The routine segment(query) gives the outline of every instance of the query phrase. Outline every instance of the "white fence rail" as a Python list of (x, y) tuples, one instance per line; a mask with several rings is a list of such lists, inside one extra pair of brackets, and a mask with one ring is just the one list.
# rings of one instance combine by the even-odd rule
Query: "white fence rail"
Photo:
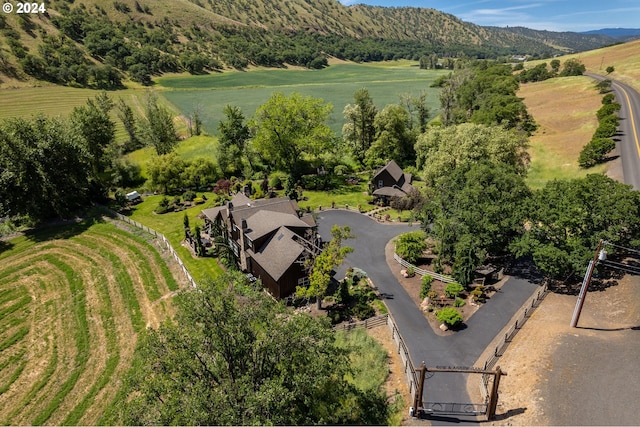
[(411, 402), (413, 402), (417, 391), (418, 383), (418, 379), (416, 371), (410, 357), (409, 352), (390, 314), (387, 318), (387, 324), (391, 330), (393, 338), (397, 345), (397, 351), (402, 361), (405, 377), (409, 386), (409, 390), (411, 397)]
[(445, 275), (440, 274), (419, 268), (415, 266), (407, 261), (401, 258), (398, 254), (394, 253), (394, 259), (400, 264), (405, 267), (409, 268), (409, 267), (413, 268), (414, 272), (420, 274), (421, 276), (428, 275), (439, 281), (446, 283), (456, 283), (456, 281), (453, 277)]

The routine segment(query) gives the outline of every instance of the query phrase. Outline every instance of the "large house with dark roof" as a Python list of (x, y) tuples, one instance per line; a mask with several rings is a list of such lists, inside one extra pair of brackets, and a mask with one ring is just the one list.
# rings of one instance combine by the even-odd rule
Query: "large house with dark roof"
[(275, 298), (282, 299), (294, 293), (298, 285), (304, 285), (309, 282), (304, 266), (304, 261), (319, 252), (315, 221), (311, 215), (301, 214), (296, 201), (284, 197), (278, 198), (252, 200), (239, 192), (226, 205), (202, 210), (205, 221), (205, 231), (211, 235), (222, 234), (232, 250), (239, 266), (242, 270), (253, 275), (261, 280), (263, 284)]
[(375, 201), (382, 201), (386, 204), (394, 197), (402, 198), (415, 188), (411, 185), (412, 175), (403, 171), (396, 162), (392, 160), (383, 167), (376, 171), (370, 183), (370, 189)]

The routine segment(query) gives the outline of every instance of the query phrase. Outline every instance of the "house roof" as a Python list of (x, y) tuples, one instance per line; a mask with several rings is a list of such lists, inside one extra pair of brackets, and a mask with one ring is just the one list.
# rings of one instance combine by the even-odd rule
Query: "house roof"
[(392, 160), (385, 165), (385, 166), (378, 170), (374, 177), (374, 179), (381, 173), (386, 170), (396, 182), (400, 181), (404, 174), (403, 171), (395, 161)]
[(245, 233), (248, 237), (255, 240), (281, 227), (294, 227), (309, 228), (310, 226), (304, 221), (300, 219), (297, 215), (286, 213), (277, 212), (265, 210), (260, 210), (252, 215), (246, 220), (247, 226)]
[[(220, 212), (225, 220), (229, 217), (233, 217), (235, 223), (240, 223), (242, 219), (248, 220), (257, 213), (264, 211), (288, 214), (298, 217), (298, 207), (297, 202), (286, 197), (267, 199), (260, 199), (252, 200), (241, 193), (237, 193), (230, 202), (223, 206), (206, 209), (201, 212), (213, 221)], [(316, 226), (315, 222), (310, 216), (303, 219), (310, 226)]]
[(226, 220), (227, 206), (226, 205), (222, 206), (219, 206), (211, 208), (205, 209), (201, 213), (206, 216), (209, 220), (214, 221), (218, 215), (218, 214), (222, 214), (224, 219)]
[(282, 225), (273, 235), (260, 249), (251, 255), (254, 261), (260, 265), (275, 281), (279, 280), (282, 276), (300, 256), (303, 253), (304, 249), (294, 238), (295, 233), (283, 226)]
[(392, 186), (394, 187), (383, 187), (374, 191), (373, 194), (375, 196), (400, 197), (404, 197), (406, 194), (406, 192), (396, 186)]

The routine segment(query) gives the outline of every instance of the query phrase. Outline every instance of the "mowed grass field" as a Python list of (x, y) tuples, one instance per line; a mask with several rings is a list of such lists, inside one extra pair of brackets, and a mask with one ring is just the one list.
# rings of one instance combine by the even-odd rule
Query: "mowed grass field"
[[(28, 87), (13, 89), (6, 89), (0, 90), (0, 119), (6, 119), (14, 117), (30, 118), (41, 114), (46, 116), (57, 117), (66, 117), (77, 107), (85, 105), (88, 99), (95, 98), (101, 91), (95, 90), (49, 85), (40, 87)], [(115, 103), (120, 97), (133, 109), (134, 113), (140, 117), (144, 112), (145, 100), (149, 89), (126, 89), (106, 92)], [(124, 141), (127, 136), (114, 108), (112, 112), (112, 117), (116, 124), (116, 141)], [(171, 106), (160, 97), (160, 101), (169, 107)], [(180, 111), (174, 111), (177, 115)]]
[(340, 136), (344, 118), (342, 112), (346, 105), (353, 102), (353, 95), (357, 89), (367, 88), (378, 109), (383, 109), (386, 105), (398, 103), (402, 94), (419, 95), (421, 91), (426, 91), (428, 104), (434, 117), (439, 111), (439, 89), (429, 87), (434, 80), (449, 71), (422, 70), (414, 63), (403, 61), (375, 65), (363, 64), (336, 64), (322, 70), (256, 70), (248, 72), (232, 72), (199, 76), (169, 76), (158, 79), (159, 86), (165, 89), (162, 93), (171, 104), (186, 115), (196, 110), (200, 110), (205, 130), (211, 134), (217, 134), (217, 124), (226, 118), (223, 113), (224, 106), (228, 104), (240, 107), (246, 118), (252, 117), (258, 107), (266, 102), (272, 93), (281, 92), (288, 94), (295, 92), (322, 99), (334, 107), (328, 124)]
[(148, 235), (137, 231), (123, 231), (124, 223), (113, 223), (100, 220), (87, 220), (77, 224), (45, 228), (0, 244), (0, 424), (5, 425), (100, 425), (106, 409), (114, 407), (124, 377), (130, 366), (139, 332), (148, 326), (155, 326), (174, 312), (167, 297), (183, 285), (182, 277), (174, 275)]
[(585, 76), (556, 78), (540, 82), (521, 85), (518, 96), (523, 98), (529, 112), (540, 126), (530, 139), (530, 149), (531, 163), (527, 179), (529, 186), (535, 189), (543, 187), (547, 181), (554, 179), (568, 179), (582, 177), (589, 173), (604, 173), (609, 165), (605, 163), (589, 169), (581, 169), (578, 164), (578, 157), (581, 150), (591, 139), (598, 124), (596, 113), (601, 106), (602, 95), (595, 88), (595, 81)]

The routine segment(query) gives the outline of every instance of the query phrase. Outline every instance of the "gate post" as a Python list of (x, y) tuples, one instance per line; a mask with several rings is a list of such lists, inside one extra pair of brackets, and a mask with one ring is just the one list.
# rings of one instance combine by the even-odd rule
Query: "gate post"
[(489, 405), (487, 411), (487, 416), (488, 420), (492, 420), (495, 416), (496, 409), (498, 400), (498, 390), (500, 379), (503, 373), (498, 365), (495, 370), (494, 376), (494, 380), (492, 386), (489, 402)]
[(424, 382), (427, 370), (426, 365), (424, 361), (422, 361), (420, 368), (416, 370), (421, 372), (420, 374), (417, 386), (417, 390), (415, 394), (414, 403), (414, 414), (417, 414), (422, 404), (423, 392)]

